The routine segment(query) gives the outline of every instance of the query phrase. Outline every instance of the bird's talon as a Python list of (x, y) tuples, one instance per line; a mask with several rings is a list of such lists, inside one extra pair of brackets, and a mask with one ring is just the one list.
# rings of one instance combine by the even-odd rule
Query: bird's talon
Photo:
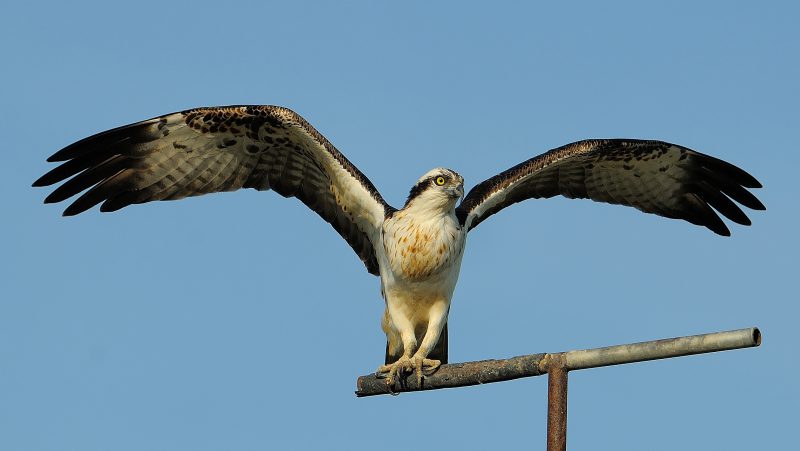
[(399, 383), (402, 387), (403, 380), (408, 372), (413, 369), (413, 363), (409, 357), (401, 357), (399, 360), (393, 363), (380, 366), (376, 373), (376, 377), (386, 379), (386, 383), (390, 394), (398, 394), (393, 391), (395, 382)]
[(391, 364), (381, 365), (376, 372), (376, 377), (385, 380), (391, 394), (396, 394), (393, 390), (396, 382), (402, 387), (407, 376), (415, 373), (418, 386), (422, 386), (424, 378), (430, 376), (436, 372), (442, 364), (440, 360), (429, 359), (415, 356), (416, 357), (402, 357), (397, 361)]
[[(439, 360), (427, 359), (423, 359), (423, 370), (425, 376), (430, 376), (434, 374), (441, 366), (441, 361)], [(424, 367), (428, 367), (427, 371), (425, 371)]]

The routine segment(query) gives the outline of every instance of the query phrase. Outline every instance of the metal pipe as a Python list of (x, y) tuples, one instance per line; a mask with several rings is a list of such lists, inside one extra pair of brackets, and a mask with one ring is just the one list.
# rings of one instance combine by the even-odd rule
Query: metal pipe
[(433, 375), (425, 376), (421, 385), (417, 384), (416, 379), (413, 375), (397, 384), (391, 391), (384, 380), (372, 374), (358, 377), (356, 395), (360, 397), (403, 392), (458, 387), (504, 381), (517, 378), (542, 375), (548, 371), (548, 361), (560, 354), (565, 358), (565, 370), (575, 370), (696, 354), (759, 346), (761, 342), (761, 334), (757, 327), (744, 329), (637, 343), (552, 354), (536, 354), (501, 360), (492, 360), (443, 365)]
[(759, 346), (761, 342), (761, 334), (758, 328), (752, 328), (659, 340), (584, 350), (571, 351), (564, 353), (568, 370), (575, 370), (651, 360), (669, 358), (696, 354), (729, 350), (747, 347)]
[(540, 363), (546, 354), (532, 354), (534, 355), (521, 356), (508, 359), (479, 361), (442, 365), (434, 374), (424, 377), (422, 384), (418, 384), (416, 377), (412, 375), (399, 381), (394, 388), (387, 386), (386, 379), (380, 378), (373, 374), (358, 377), (356, 395), (360, 397), (387, 394), (395, 394), (408, 391), (433, 390), (443, 388), (458, 387), (505, 381), (525, 377), (537, 376), (543, 374)]
[(549, 356), (545, 364), (548, 369), (548, 404), (547, 427), (547, 451), (566, 451), (567, 423), (567, 403), (568, 381), (568, 371), (565, 367), (564, 359), (562, 354), (554, 354)]

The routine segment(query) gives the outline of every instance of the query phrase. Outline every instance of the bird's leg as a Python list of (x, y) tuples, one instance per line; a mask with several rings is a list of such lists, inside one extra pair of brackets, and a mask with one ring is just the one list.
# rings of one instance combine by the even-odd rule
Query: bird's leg
[(383, 365), (377, 369), (377, 376), (387, 378), (387, 385), (391, 388), (396, 380), (404, 376), (405, 373), (413, 371), (413, 368), (411, 356), (416, 348), (417, 341), (414, 333), (414, 329), (410, 319), (390, 307), (389, 313), (393, 326), (400, 334), (403, 345), (403, 355), (396, 361), (390, 364)]
[(428, 355), (438, 341), (447, 318), (448, 309), (446, 304), (442, 303), (433, 305), (429, 312), (429, 319), (425, 335), (419, 347), (416, 352), (411, 358), (412, 366), (416, 373), (418, 384), (422, 384), (423, 374), (428, 375), (432, 374), (438, 369), (441, 364), (440, 360), (427, 359)]

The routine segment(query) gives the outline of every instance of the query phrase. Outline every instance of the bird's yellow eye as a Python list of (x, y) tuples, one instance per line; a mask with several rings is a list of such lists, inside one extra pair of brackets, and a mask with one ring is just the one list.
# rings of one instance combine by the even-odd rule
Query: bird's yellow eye
[(435, 183), (440, 186), (443, 186), (445, 183), (445, 179), (443, 176), (439, 176), (435, 179)]

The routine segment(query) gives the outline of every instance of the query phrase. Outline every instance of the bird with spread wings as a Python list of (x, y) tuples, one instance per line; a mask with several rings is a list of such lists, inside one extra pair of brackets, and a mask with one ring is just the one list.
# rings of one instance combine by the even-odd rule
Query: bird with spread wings
[(96, 134), (63, 148), (47, 160), (62, 163), (33, 183), (34, 187), (62, 183), (44, 199), (46, 203), (60, 202), (81, 193), (63, 212), (69, 217), (101, 204), (100, 211), (114, 211), (133, 204), (249, 188), (274, 191), (285, 197), (296, 197), (332, 225), (360, 257), (368, 272), (379, 277), (386, 308), (380, 323), (387, 337), (385, 364), (378, 369), (391, 388), (398, 379), (414, 373), (420, 379), (447, 361), (447, 318), (462, 259), (468, 231), (507, 206), (529, 199), (560, 195), (634, 207), (638, 210), (703, 226), (720, 235), (731, 235), (718, 213), (739, 224), (750, 225), (750, 220), (736, 203), (758, 211), (766, 208), (747, 188), (762, 187), (756, 179), (735, 165), (678, 145), (652, 140), (618, 139), (585, 140), (562, 146), (523, 162), (474, 186), (464, 198), (463, 178), (455, 171), (437, 167), (419, 178), (401, 209), (389, 206), (369, 179), (302, 117), (290, 110), (279, 106), (230, 106), (201, 108), (169, 114)]

